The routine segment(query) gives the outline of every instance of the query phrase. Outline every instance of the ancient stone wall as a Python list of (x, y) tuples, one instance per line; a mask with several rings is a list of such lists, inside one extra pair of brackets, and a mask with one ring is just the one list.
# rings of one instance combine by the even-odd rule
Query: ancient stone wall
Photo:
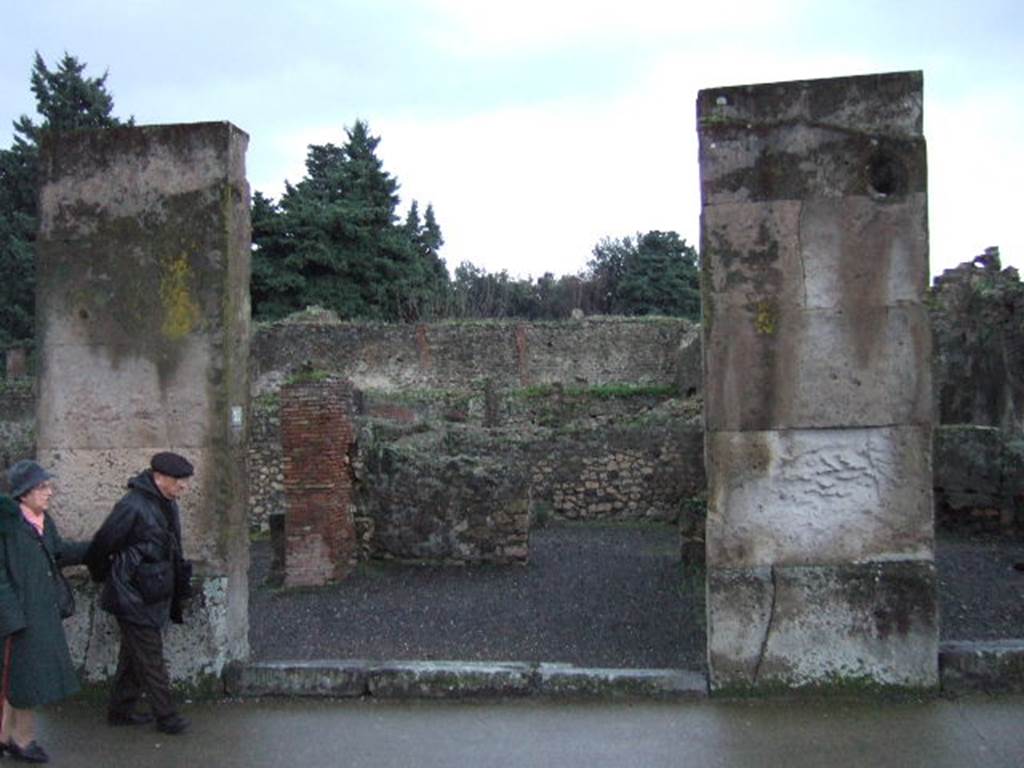
[(934, 381), (937, 421), (944, 424), (974, 424), (1001, 428), (1011, 434), (1019, 434), (1024, 427), (1024, 310), (1024, 287), (1015, 268), (1002, 269), (998, 248), (988, 248), (985, 253), (937, 277), (930, 293), (930, 314), (935, 340)]
[[(33, 388), (34, 380), (28, 377), (0, 379), (0, 467), (4, 470), (18, 460), (35, 457), (35, 394)], [(6, 471), (0, 479), (0, 489), (6, 490)]]
[(575, 520), (647, 521), (676, 523), (684, 500), (702, 495), (705, 485), (703, 466), (703, 433), (696, 425), (678, 422), (628, 424), (556, 434), (547, 439), (539, 439), (524, 447), (523, 454), (531, 472), (530, 492), (535, 513), (546, 514), (555, 519)]
[[(94, 533), (123, 492), (127, 479), (147, 466), (152, 453), (175, 449), (191, 458), (197, 469), (192, 491), (181, 500), (184, 550), (195, 561), (199, 592), (211, 599), (196, 601), (188, 620), (197, 644), (188, 651), (189, 667), (171, 666), (174, 679), (190, 679), (198, 668), (216, 675), (223, 660), (247, 655), (246, 422), (249, 393), (249, 204), (244, 162), (247, 136), (228, 123), (119, 128), (47, 135), (42, 145), (37, 264), (37, 458), (61, 479), (53, 510), (66, 537), (83, 540)], [(102, 654), (109, 639), (95, 621), (85, 644), (91, 654)], [(210, 645), (198, 645), (201, 637), (212, 638)]]
[(403, 439), (380, 443), (368, 438), (365, 429), (361, 437), (359, 511), (368, 557), (456, 564), (510, 564), (527, 562), (530, 520), (528, 476), (519, 462), (507, 460), (507, 453), (497, 450), (466, 452), (455, 449), (445, 432), (414, 433)]
[[(382, 393), (363, 394), (358, 447), (360, 455), (410, 434), (442, 433), (447, 451), (512, 464), (527, 479), (533, 512), (549, 519), (676, 521), (682, 500), (701, 495), (704, 489), (703, 450), (699, 400), (671, 398), (671, 389), (617, 387), (613, 389), (506, 392), (497, 396), (501, 411), (500, 426), (485, 427), (484, 398), (451, 397), (446, 393), (407, 392), (390, 398)], [(262, 495), (253, 494), (251, 524), (254, 530), (268, 530), (270, 514), (284, 510), (284, 498), (278, 478), (283, 472), (277, 397), (263, 397), (253, 409), (254, 420), (250, 443), (251, 489), (262, 489)], [(373, 495), (373, 485), (360, 481), (360, 493)], [(409, 452), (405, 459), (415, 462), (416, 452)]]
[(1018, 534), (1024, 530), (1024, 443), (1019, 436), (997, 428), (975, 425), (957, 425), (936, 428), (933, 439), (935, 515), (937, 531), (962, 535), (985, 534)]
[(249, 527), (252, 532), (268, 531), (270, 515), (284, 514), (285, 506), (283, 454), (281, 444), (280, 419), (279, 413), (280, 401), (277, 393), (252, 400), (249, 439), (249, 486)]
[(936, 685), (938, 648), (931, 485), (930, 329), (923, 301), (928, 282), (925, 145), (922, 135), (922, 74), (897, 74), (709, 89), (698, 96), (702, 205), (703, 322), (708, 486), (707, 553), (709, 670), (713, 689), (862, 684), (929, 687)]
[(684, 353), (697, 341), (698, 331), (686, 320), (667, 318), (590, 318), (574, 321), (525, 323), (512, 321), (451, 322), (417, 325), (314, 322), (301, 322), (302, 318), (261, 327), (254, 334), (252, 364), (255, 396), (274, 391), (303, 365), (340, 374), (362, 390), (402, 391), (407, 390), (467, 390), (489, 380), (502, 389), (558, 383), (568, 386), (595, 386), (614, 383), (667, 384), (695, 390), (700, 380), (699, 359)]

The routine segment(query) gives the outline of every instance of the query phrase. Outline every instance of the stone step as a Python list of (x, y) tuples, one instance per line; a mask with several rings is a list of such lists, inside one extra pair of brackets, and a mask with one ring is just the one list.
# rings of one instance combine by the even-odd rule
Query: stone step
[(1024, 639), (1006, 639), (1008, 640), (943, 642), (940, 646), (939, 664), (942, 692), (954, 694), (975, 692), (1000, 693), (1024, 693)]
[(628, 669), (582, 668), (567, 664), (501, 662), (313, 660), (299, 661), (235, 662), (224, 669), (225, 690), (228, 695), (241, 698), (272, 696), (353, 697), (370, 696), (391, 699), (445, 699), (518, 697), (585, 698), (699, 699), (707, 696), (707, 680), (702, 672), (671, 669)]

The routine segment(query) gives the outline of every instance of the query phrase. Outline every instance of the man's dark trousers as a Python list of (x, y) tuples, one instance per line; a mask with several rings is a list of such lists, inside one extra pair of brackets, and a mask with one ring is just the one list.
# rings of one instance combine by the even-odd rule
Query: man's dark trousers
[(112, 715), (128, 715), (132, 713), (142, 693), (146, 692), (154, 717), (160, 721), (177, 714), (172, 698), (169, 679), (163, 655), (163, 642), (161, 630), (128, 622), (118, 619), (121, 635), (121, 639), (117, 670), (112, 685), (108, 712)]

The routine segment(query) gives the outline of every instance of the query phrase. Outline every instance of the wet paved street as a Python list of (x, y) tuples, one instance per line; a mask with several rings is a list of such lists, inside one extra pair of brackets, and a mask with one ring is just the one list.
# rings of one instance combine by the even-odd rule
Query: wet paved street
[(523, 767), (649, 768), (691, 766), (706, 768), (874, 768), (892, 766), (903, 768), (1020, 768), (1024, 762), (1024, 696), (903, 703), (797, 702), (717, 702), (658, 704), (574, 704), (525, 702), (459, 703), (385, 703), (370, 701), (283, 700), (212, 702), (186, 706), (185, 713), (193, 719), (193, 731), (178, 737), (162, 736), (150, 728), (109, 728), (103, 723), (103, 708), (83, 703), (67, 703), (41, 713), (39, 741), (52, 753), (54, 766), (125, 768), (187, 766), (255, 768), (274, 766), (394, 768)]

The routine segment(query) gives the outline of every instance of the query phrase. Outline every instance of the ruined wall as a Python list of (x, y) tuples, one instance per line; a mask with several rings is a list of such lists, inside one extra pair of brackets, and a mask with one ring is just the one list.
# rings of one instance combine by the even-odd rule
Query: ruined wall
[[(35, 457), (35, 394), (33, 388), (34, 380), (28, 377), (0, 379), (0, 464), (3, 470), (22, 459)], [(6, 492), (6, 470), (0, 479), (0, 488)]]
[[(513, 464), (527, 481), (532, 510), (547, 519), (676, 521), (682, 500), (702, 495), (705, 483), (699, 399), (673, 399), (671, 389), (621, 386), (613, 388), (501, 392), (492, 399), (498, 419), (487, 415), (483, 395), (467, 397), (460, 393), (362, 393), (358, 450), (360, 456), (413, 433), (443, 435), (445, 452)], [(250, 445), (252, 508), (251, 524), (254, 530), (268, 530), (270, 514), (283, 511), (282, 460), (277, 397), (266, 396), (256, 401)], [(360, 481), (360, 494), (373, 495), (373, 483)], [(415, 464), (417, 453), (411, 450), (405, 458)]]
[(974, 425), (939, 426), (934, 432), (933, 449), (935, 471), (934, 492), (937, 531), (962, 535), (985, 534), (1018, 534), (1024, 530), (1024, 443), (1019, 436), (997, 428)]
[(269, 531), (269, 516), (284, 513), (285, 508), (283, 456), (281, 441), (279, 409), (280, 401), (277, 393), (252, 400), (249, 436), (249, 480), (248, 489), (249, 497), (248, 510), (250, 531)]
[[(191, 679), (199, 668), (215, 675), (224, 660), (247, 655), (246, 449), (243, 438), (248, 399), (249, 309), (249, 205), (244, 163), (247, 136), (226, 122), (125, 128), (48, 135), (43, 144), (37, 256), (37, 344), (38, 354), (37, 457), (61, 479), (53, 510), (66, 537), (81, 539), (92, 535), (123, 492), (126, 479), (146, 467), (153, 452), (170, 448), (188, 456), (197, 467), (193, 490), (181, 501), (185, 553), (196, 562), (200, 593), (208, 596), (188, 618), (196, 644), (186, 654), (190, 664), (170, 669), (176, 679)], [(100, 655), (109, 639), (93, 621), (85, 647)], [(198, 640), (214, 637), (215, 655)]]
[(362, 433), (358, 472), (360, 482), (359, 511), (368, 557), (456, 564), (510, 564), (527, 562), (530, 519), (528, 477), (520, 462), (507, 460), (507, 453), (499, 449), (479, 450), (469, 453), (456, 449), (446, 432), (411, 433), (403, 439), (382, 441), (369, 437), (365, 428)]
[(930, 293), (930, 315), (935, 338), (934, 383), (939, 422), (945, 424), (973, 424), (998, 427), (1010, 434), (1019, 434), (1024, 426), (1024, 289), (1016, 268), (1002, 268), (998, 248), (988, 248), (985, 253), (937, 277)]
[(680, 355), (697, 337), (697, 331), (686, 320), (669, 318), (590, 318), (574, 321), (524, 323), (515, 321), (452, 322), (416, 325), (304, 322), (298, 321), (277, 323), (257, 329), (253, 341), (253, 380), (255, 396), (274, 391), (301, 366), (339, 373), (361, 390), (464, 390), (489, 379), (500, 389), (556, 383), (580, 386), (627, 382), (650, 384), (678, 384), (686, 389), (699, 386), (699, 361), (692, 356), (680, 362)]
[(923, 300), (928, 282), (925, 145), (922, 135), (922, 78), (919, 72), (711, 89), (698, 95), (702, 206), (702, 248), (708, 491), (707, 547), (709, 667), (713, 689), (861, 684), (928, 687), (936, 685), (938, 649), (931, 486), (930, 332)]

